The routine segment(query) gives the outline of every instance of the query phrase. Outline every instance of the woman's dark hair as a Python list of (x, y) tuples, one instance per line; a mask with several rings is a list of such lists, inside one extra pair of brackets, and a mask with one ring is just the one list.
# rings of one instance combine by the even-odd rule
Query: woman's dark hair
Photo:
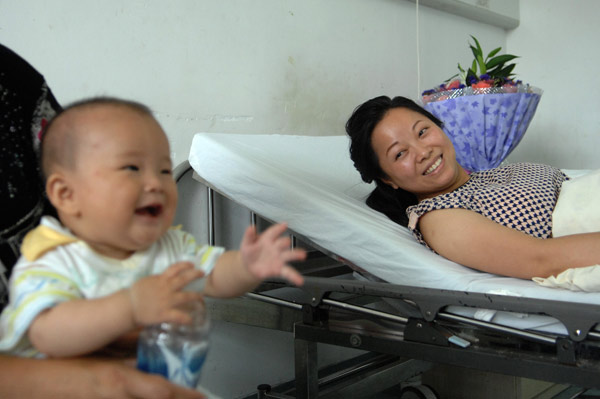
[(366, 202), (369, 207), (383, 213), (395, 222), (404, 226), (408, 226), (408, 218), (406, 214), (406, 208), (419, 202), (414, 194), (400, 188), (394, 189), (381, 180), (387, 177), (380, 166), (378, 158), (372, 147), (371, 139), (372, 133), (377, 124), (382, 120), (389, 110), (396, 108), (404, 108), (422, 114), (441, 128), (443, 125), (441, 121), (429, 112), (408, 98), (398, 96), (393, 98), (385, 96), (380, 96), (367, 101), (355, 109), (346, 124), (346, 131), (351, 140), (350, 149), (350, 156), (363, 181), (369, 183), (375, 180), (376, 188), (368, 197)]

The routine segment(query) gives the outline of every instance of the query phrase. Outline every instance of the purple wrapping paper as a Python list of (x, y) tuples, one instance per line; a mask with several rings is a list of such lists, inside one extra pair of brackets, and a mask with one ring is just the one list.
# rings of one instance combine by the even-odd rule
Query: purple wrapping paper
[(466, 169), (472, 171), (478, 171), (497, 167), (513, 150), (521, 140), (535, 112), (541, 97), (541, 90), (529, 87), (525, 87), (526, 92), (495, 92), (483, 94), (476, 94), (469, 88), (471, 94), (460, 95), (461, 91), (457, 90), (453, 93), (454, 97), (425, 103), (424, 107), (444, 123), (444, 130), (454, 144), (458, 162)]

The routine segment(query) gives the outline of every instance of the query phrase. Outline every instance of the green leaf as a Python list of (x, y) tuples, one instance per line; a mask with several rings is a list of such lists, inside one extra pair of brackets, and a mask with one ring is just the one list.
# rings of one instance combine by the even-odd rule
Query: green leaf
[(469, 47), (471, 48), (473, 55), (476, 60), (478, 56), (481, 56), (481, 54), (475, 47), (471, 46)]
[(501, 55), (493, 58), (488, 61), (486, 65), (488, 69), (492, 68), (500, 64), (503, 64), (516, 58), (518, 58), (518, 56), (511, 55), (509, 54), (504, 54), (506, 55)]
[(495, 49), (490, 52), (486, 58), (486, 62), (488, 60), (495, 55), (501, 50), (501, 47), (499, 47)]
[(516, 64), (509, 62), (519, 57), (510, 54), (498, 55), (503, 47), (498, 47), (489, 52), (485, 58), (480, 42), (475, 36), (471, 35), (468, 44), (473, 55), (473, 59), (470, 67), (465, 71), (461, 64), (457, 63), (459, 73), (447, 79), (445, 82), (448, 82), (458, 77), (466, 83), (471, 79), (475, 78), (477, 81), (479, 76), (487, 73), (491, 78), (495, 80), (495, 84), (501, 85), (506, 78), (511, 78)]
[(508, 77), (515, 75), (512, 73), (516, 65), (517, 64), (512, 64), (503, 69), (504, 72), (505, 70), (507, 74), (506, 77)]
[(487, 70), (486, 65), (481, 55), (480, 54), (477, 58), (477, 61), (479, 65), (480, 69), (480, 74), (485, 74)]
[(478, 52), (479, 55), (483, 56), (483, 52), (481, 47), (477, 39), (476, 39), (472, 34), (471, 37), (474, 41), (476, 44)]
[(511, 64), (495, 72), (493, 76), (497, 77), (506, 78), (510, 77), (514, 68), (515, 68), (516, 64)]

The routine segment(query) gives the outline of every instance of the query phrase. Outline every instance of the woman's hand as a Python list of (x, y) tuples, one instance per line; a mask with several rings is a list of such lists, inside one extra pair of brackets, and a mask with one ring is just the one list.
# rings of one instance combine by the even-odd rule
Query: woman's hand
[[(124, 363), (108, 362), (89, 360), (93, 369), (95, 369), (95, 378), (92, 380), (94, 391), (107, 398), (129, 398), (166, 399), (196, 399), (205, 398), (205, 396), (199, 392), (184, 388), (171, 383), (163, 377), (158, 375), (144, 373)], [(82, 361), (87, 361), (87, 359), (82, 359)]]
[(202, 393), (174, 385), (161, 376), (144, 373), (127, 364), (121, 360), (109, 360), (93, 358), (47, 359), (36, 359), (0, 356), (0, 398), (23, 398), (100, 399), (118, 398), (127, 399), (198, 399), (207, 397)]

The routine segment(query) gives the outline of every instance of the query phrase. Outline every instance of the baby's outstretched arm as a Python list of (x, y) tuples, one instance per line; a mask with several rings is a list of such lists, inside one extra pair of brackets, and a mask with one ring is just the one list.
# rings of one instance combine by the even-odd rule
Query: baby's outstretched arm
[(252, 289), (265, 279), (271, 277), (278, 277), (283, 278), (296, 285), (301, 285), (303, 281), (303, 276), (291, 266), (289, 262), (305, 260), (307, 254), (303, 249), (290, 249), (290, 238), (282, 235), (288, 226), (282, 223), (272, 226), (261, 234), (257, 234), (254, 226), (248, 227), (241, 242), (239, 251), (227, 251), (218, 260), (212, 273), (208, 275), (204, 293), (209, 296), (218, 297), (232, 297), (240, 295)]
[(203, 275), (202, 271), (194, 269), (193, 264), (189, 262), (180, 262), (173, 265), (161, 274), (142, 278), (131, 287), (101, 298), (66, 301), (42, 312), (33, 321), (28, 332), (30, 341), (41, 352), (52, 357), (76, 356), (96, 351), (137, 327), (162, 322), (176, 322), (185, 323), (190, 321), (188, 315), (177, 307), (202, 299), (201, 293), (181, 291), (187, 284)]

